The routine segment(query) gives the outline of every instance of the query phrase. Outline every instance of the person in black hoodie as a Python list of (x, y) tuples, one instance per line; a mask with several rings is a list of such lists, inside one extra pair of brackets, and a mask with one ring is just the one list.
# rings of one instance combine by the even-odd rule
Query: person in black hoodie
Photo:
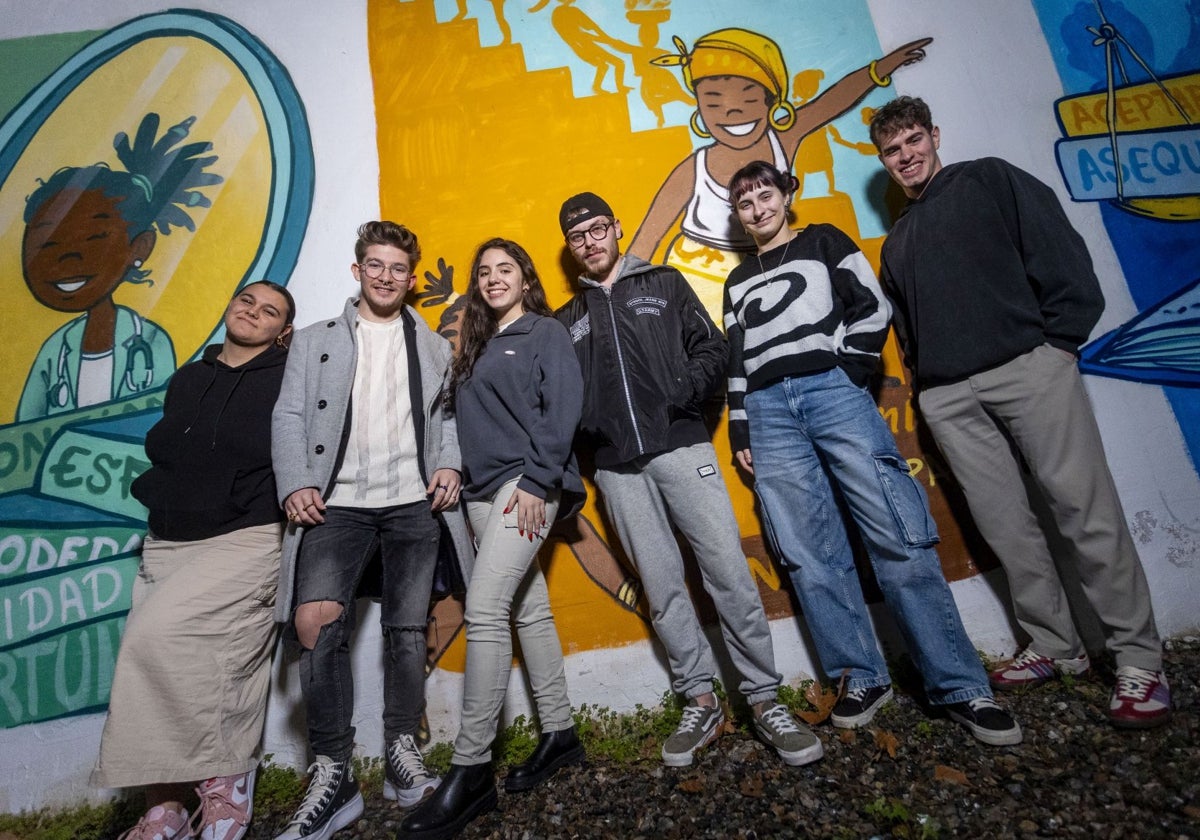
[[(113, 680), (109, 710), (91, 783), (99, 787), (144, 786), (148, 811), (126, 835), (130, 840), (195, 836), (210, 840), (239, 840), (249, 823), (276, 636), (274, 607), (283, 525), (271, 463), (271, 413), (280, 389), (295, 309), (291, 294), (277, 284), (261, 280), (239, 289), (224, 312), (224, 342), (206, 348), (201, 359), (179, 369), (170, 380), (161, 418), (147, 433), (145, 447), (151, 467), (132, 483), (131, 493), (148, 508), (148, 530)], [(189, 824), (188, 810), (193, 785), (200, 804)]]
[(1103, 443), (1077, 367), (1078, 350), (1096, 324), (1105, 304), (1086, 246), (1048, 185), (994, 156), (943, 166), (939, 158), (940, 132), (923, 100), (902, 96), (875, 112), (869, 130), (882, 164), (911, 201), (888, 235), (881, 254), (881, 280), (895, 303), (895, 328), (913, 376), (921, 413), (962, 488), (978, 529), (1001, 561), (1010, 582), (1016, 619), (1031, 640), (1012, 663), (991, 672), (992, 686), (1003, 689), (1030, 687), (1064, 674), (1079, 675), (1089, 670), (1089, 659), (1075, 625), (1049, 544), (1026, 489), (1026, 468), (1072, 553), (1083, 591), (1100, 620), (1118, 671), (1107, 714), (1113, 725), (1140, 728), (1165, 724), (1171, 713), (1170, 696), (1147, 583), (1104, 455)]
[(580, 414), (584, 386), (567, 330), (553, 318), (532, 259), (518, 243), (498, 238), (483, 242), (474, 257), (459, 350), (452, 368), (451, 390), (464, 468), (463, 496), (478, 548), (468, 584), (465, 611), (467, 646), (462, 717), (450, 769), (439, 789), (402, 822), (401, 837), (425, 840), (449, 838), (498, 802), (490, 757), (513, 660), (512, 629), (516, 630), (542, 733), (531, 759), (511, 771), (505, 785), (509, 792), (529, 791), (564, 766), (584, 760), (584, 750), (577, 737), (568, 700), (563, 653), (551, 610), (546, 583), (537, 556), (553, 521), (575, 514), (586, 495), (571, 448)]

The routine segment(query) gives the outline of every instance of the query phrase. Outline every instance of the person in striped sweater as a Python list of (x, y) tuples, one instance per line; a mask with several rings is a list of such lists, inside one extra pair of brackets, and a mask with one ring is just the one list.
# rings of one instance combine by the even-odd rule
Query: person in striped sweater
[(1009, 746), (1023, 739), (1018, 723), (994, 702), (986, 673), (965, 630), (934, 548), (938, 537), (923, 489), (913, 477), (866, 386), (885, 342), (891, 309), (866, 258), (848, 236), (830, 224), (815, 224), (793, 231), (787, 221), (797, 180), (760, 160), (738, 170), (731, 183), (731, 199), (737, 215), (758, 248), (730, 273), (724, 287), (723, 316), (730, 347), (729, 393), (731, 446), (738, 464), (753, 476), (766, 536), (790, 576), (826, 676), (845, 679), (845, 692), (831, 714), (833, 726), (847, 729), (865, 725), (894, 694), (858, 579), (843, 510), (853, 519), (908, 650), (923, 677), (927, 697), (984, 743)]

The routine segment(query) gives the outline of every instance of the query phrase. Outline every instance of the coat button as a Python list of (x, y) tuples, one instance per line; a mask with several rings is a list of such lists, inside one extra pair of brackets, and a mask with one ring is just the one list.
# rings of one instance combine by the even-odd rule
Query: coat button
[(329, 358), (329, 354), (322, 354), (320, 358), (320, 362), (322, 363), (326, 362)]
[(335, 326), (336, 325), (336, 321), (331, 321), (326, 324), (327, 328), (331, 328)]
[(315, 445), (314, 452), (319, 455), (325, 451), (325, 447), (322, 445)]
[(319, 410), (324, 410), (327, 406), (327, 402), (323, 399), (318, 402), (317, 406)]

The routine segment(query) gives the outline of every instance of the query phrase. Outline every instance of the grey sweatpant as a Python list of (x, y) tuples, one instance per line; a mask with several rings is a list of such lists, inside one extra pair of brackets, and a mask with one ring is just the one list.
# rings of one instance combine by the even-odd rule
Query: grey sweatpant
[(739, 530), (712, 444), (703, 443), (641, 459), (620, 469), (597, 469), (595, 481), (602, 494), (622, 545), (637, 567), (651, 610), (652, 624), (667, 653), (674, 691), (690, 699), (712, 691), (716, 668), (714, 657), (685, 584), (683, 559), (671, 528), (673, 522), (692, 546), (705, 588), (714, 603), (730, 656), (741, 677), (740, 690), (750, 705), (775, 698), (782, 678), (775, 670), (772, 639), (763, 606), (741, 547)]

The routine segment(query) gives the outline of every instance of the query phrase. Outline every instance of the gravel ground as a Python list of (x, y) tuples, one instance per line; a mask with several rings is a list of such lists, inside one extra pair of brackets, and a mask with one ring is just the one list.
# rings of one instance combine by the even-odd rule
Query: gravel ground
[[(910, 694), (900, 694), (865, 731), (841, 732), (825, 724), (815, 728), (826, 749), (823, 760), (801, 768), (787, 768), (753, 737), (741, 731), (725, 735), (689, 768), (669, 769), (656, 760), (624, 765), (601, 761), (562, 771), (543, 787), (525, 794), (500, 794), (499, 809), (469, 825), (461, 837), (530, 840), (537, 838), (1009, 837), (1200, 838), (1200, 638), (1188, 637), (1168, 642), (1167, 667), (1176, 712), (1168, 725), (1150, 731), (1121, 731), (1107, 724), (1103, 714), (1112, 677), (1110, 669), (1071, 684), (1055, 683), (1001, 698), (1022, 724), (1026, 740), (1017, 747), (993, 748), (976, 743), (964, 729), (946, 718), (932, 717)], [(365, 818), (337, 835), (338, 840), (394, 838), (404, 812), (375, 796), (368, 800)], [(247, 838), (261, 840), (279, 832), (288, 816), (260, 814)]]

